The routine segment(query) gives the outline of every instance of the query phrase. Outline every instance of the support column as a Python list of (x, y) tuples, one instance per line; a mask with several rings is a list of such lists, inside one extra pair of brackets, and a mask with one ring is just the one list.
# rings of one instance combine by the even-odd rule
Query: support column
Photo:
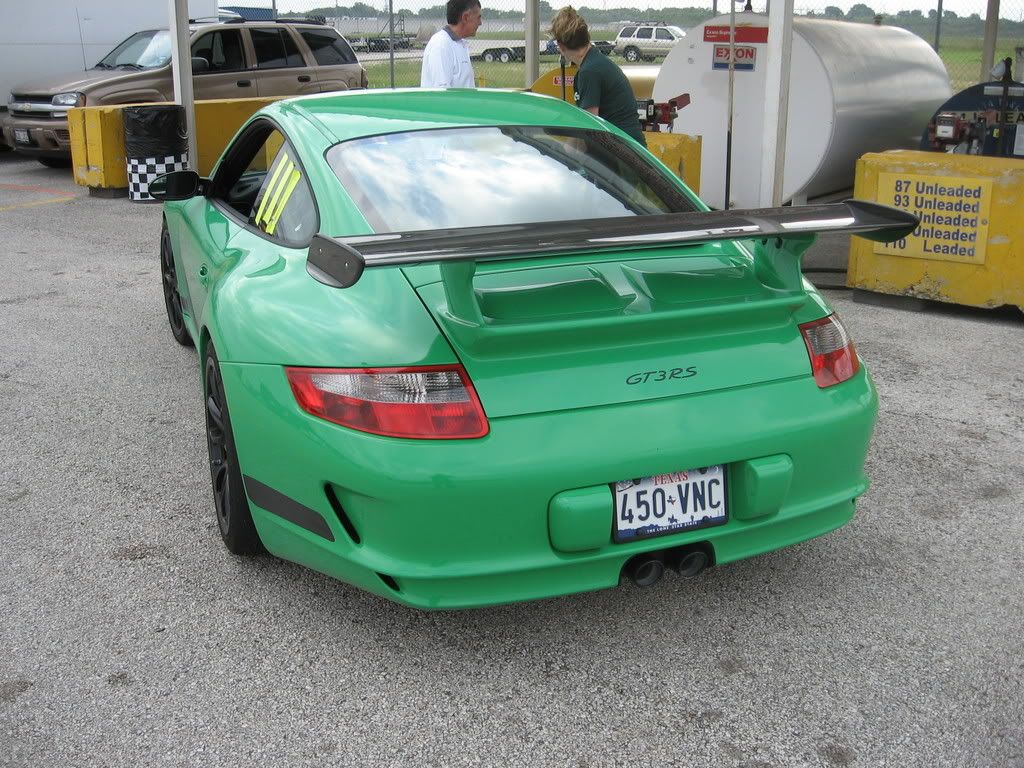
[(525, 82), (524, 87), (529, 88), (535, 83), (539, 76), (539, 0), (526, 0), (525, 13)]
[(784, 173), (788, 123), (788, 111), (792, 42), (792, 24), (794, 9), (794, 0), (774, 0), (769, 7), (768, 38), (766, 57), (763, 134), (764, 138), (761, 167), (759, 201), (761, 206), (779, 206), (782, 202)]
[(188, 137), (188, 166), (195, 171), (199, 168), (197, 146), (189, 28), (188, 19), (188, 0), (168, 0), (169, 28), (171, 32), (171, 48), (172, 74), (174, 89), (174, 102), (184, 107)]
[(982, 61), (979, 82), (987, 82), (992, 80), (991, 71), (994, 65), (998, 23), (1000, 8), (1000, 0), (988, 0), (985, 22), (985, 26)]

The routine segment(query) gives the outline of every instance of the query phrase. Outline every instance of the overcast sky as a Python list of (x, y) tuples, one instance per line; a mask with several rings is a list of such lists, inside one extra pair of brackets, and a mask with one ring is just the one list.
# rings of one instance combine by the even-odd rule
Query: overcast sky
[[(631, 6), (656, 9), (666, 7), (711, 7), (710, 0), (703, 2), (680, 0), (548, 0), (556, 8), (569, 2), (576, 7), (584, 6), (602, 8), (626, 7)], [(865, 4), (880, 12), (893, 15), (900, 10), (921, 9), (926, 15), (928, 10), (936, 8), (937, 3), (926, 0), (864, 0)], [(984, 18), (987, 3), (983, 0), (944, 0), (942, 9), (952, 11), (961, 17), (977, 13)], [(798, 13), (812, 10), (819, 12), (829, 5), (835, 5), (845, 10), (859, 0), (793, 0)], [(329, 5), (329, 0), (278, 0), (278, 10), (302, 12), (311, 8)], [(1024, 11), (1024, 0), (1003, 0), (1001, 17), (1020, 20)], [(440, 4), (444, 0), (393, 0), (395, 10), (406, 9), (417, 11), (424, 7), (430, 7)], [(524, 5), (520, 0), (482, 0), (485, 20), (487, 7), (509, 10)], [(387, 0), (361, 0), (375, 7), (387, 8)], [(728, 13), (728, 0), (719, 0), (718, 6), (721, 13)], [(763, 0), (754, 0), (754, 9), (763, 11), (765, 5)], [(339, 0), (338, 5), (352, 5), (355, 0)]]

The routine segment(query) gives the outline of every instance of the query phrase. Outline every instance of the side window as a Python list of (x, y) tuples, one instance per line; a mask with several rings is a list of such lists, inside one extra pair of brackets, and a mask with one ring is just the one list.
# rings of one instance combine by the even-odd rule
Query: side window
[(674, 39), (671, 33), (667, 29), (661, 28), (656, 29), (656, 38), (660, 40), (672, 40)]
[(334, 32), (306, 29), (300, 29), (300, 34), (311, 50), (317, 63), (322, 66), (352, 64), (356, 63), (356, 58), (347, 42)]
[(653, 29), (649, 27), (641, 27), (637, 32), (636, 37), (639, 39), (651, 39), (652, 35)]
[(619, 32), (619, 37), (624, 38), (632, 37), (636, 30), (636, 27), (625, 27)]
[(282, 133), (266, 121), (259, 121), (243, 133), (226, 153), (214, 179), (212, 196), (229, 206), (256, 228), (274, 240), (290, 247), (307, 246), (318, 227), (318, 218), (311, 190), (295, 157), (295, 153)]
[(241, 70), (245, 68), (245, 62), (241, 37), (241, 33), (236, 30), (219, 30), (205, 34), (192, 45), (192, 56), (205, 59), (209, 66), (207, 71), (212, 72)]
[(295, 42), (287, 31), (282, 29), (252, 28), (250, 32), (256, 55), (258, 69), (266, 69), (304, 66), (305, 64)]
[[(248, 223), (283, 244), (296, 247), (306, 245), (315, 233), (317, 225), (317, 217), (311, 190), (294, 158), (294, 151), (283, 140), (264, 174), (263, 182), (256, 196)], [(272, 143), (269, 139), (264, 157), (269, 157), (272, 149)], [(279, 142), (284, 138), (277, 134)]]

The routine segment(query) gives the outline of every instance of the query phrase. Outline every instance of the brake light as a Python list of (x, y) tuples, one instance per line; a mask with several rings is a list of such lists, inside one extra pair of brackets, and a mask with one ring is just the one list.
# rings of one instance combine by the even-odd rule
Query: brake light
[(422, 439), (459, 439), (478, 438), (487, 434), (489, 429), (485, 414), (469, 377), (460, 365), (423, 367), (347, 369), (286, 368), (286, 375), (299, 406), (308, 413), (352, 429), (386, 436)]
[(809, 353), (813, 376), (819, 387), (823, 388), (846, 381), (854, 376), (859, 369), (859, 361), (852, 340), (837, 315), (833, 314), (822, 319), (800, 325), (799, 327)]

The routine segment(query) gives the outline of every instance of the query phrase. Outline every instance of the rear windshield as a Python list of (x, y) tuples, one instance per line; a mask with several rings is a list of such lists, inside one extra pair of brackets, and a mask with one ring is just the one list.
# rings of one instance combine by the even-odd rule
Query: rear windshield
[(654, 165), (628, 142), (608, 132), (536, 127), (475, 127), (399, 133), (358, 139), (335, 145), (326, 154), (329, 164), (375, 232), (395, 232), (646, 215), (697, 210), (675, 179)]

